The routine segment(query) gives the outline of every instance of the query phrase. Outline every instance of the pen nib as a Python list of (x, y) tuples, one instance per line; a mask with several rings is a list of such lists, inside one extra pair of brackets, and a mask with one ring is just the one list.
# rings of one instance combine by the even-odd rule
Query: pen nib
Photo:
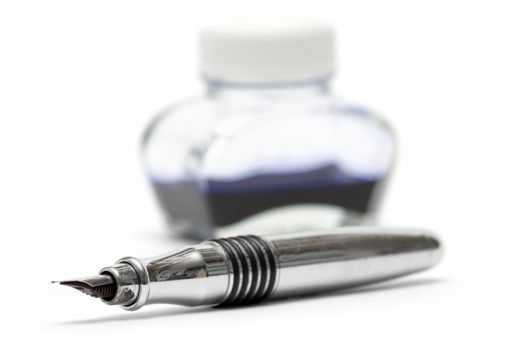
[(115, 296), (117, 288), (115, 281), (112, 276), (103, 274), (100, 275), (92, 276), (72, 280), (58, 281), (54, 281), (51, 283), (58, 283), (62, 285), (69, 286), (82, 292), (90, 296), (97, 298), (101, 298), (106, 300), (110, 300)]

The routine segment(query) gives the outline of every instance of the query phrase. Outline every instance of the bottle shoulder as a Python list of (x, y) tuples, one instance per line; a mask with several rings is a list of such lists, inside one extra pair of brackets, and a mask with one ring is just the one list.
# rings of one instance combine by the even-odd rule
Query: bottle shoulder
[(244, 128), (252, 124), (257, 126), (262, 123), (273, 124), (296, 121), (300, 126), (305, 123), (318, 122), (333, 123), (338, 121), (344, 124), (365, 129), (381, 130), (385, 133), (393, 136), (393, 130), (390, 124), (381, 116), (370, 109), (354, 104), (343, 101), (338, 98), (329, 95), (307, 100), (285, 100), (241, 101), (216, 99), (203, 96), (190, 98), (169, 105), (163, 109), (152, 119), (144, 133), (144, 141), (150, 138), (153, 133), (185, 134), (186, 136), (198, 134), (205, 134), (222, 125), (240, 125)]
[(355, 147), (359, 144), (359, 150), (382, 148), (395, 148), (395, 136), (390, 124), (372, 110), (346, 102), (329, 95), (305, 101), (289, 99), (269, 101), (235, 101), (202, 97), (194, 97), (166, 107), (156, 116), (145, 130), (143, 138), (143, 146), (147, 148), (154, 145), (158, 147), (173, 147), (186, 152), (188, 148), (197, 149), (207, 148), (212, 141), (219, 144), (224, 141), (234, 139), (245, 140), (247, 148), (260, 147), (268, 142), (295, 144), (318, 144), (345, 147)]
[(168, 105), (155, 114), (146, 127), (143, 134), (143, 142), (147, 142), (153, 137), (167, 132), (171, 134), (190, 134), (194, 133), (197, 126), (204, 126), (210, 123), (214, 116), (212, 103), (207, 99), (203, 97), (191, 97)]
[(306, 101), (291, 100), (260, 103), (242, 103), (206, 98), (194, 98), (173, 105), (162, 111), (150, 125), (145, 133), (143, 151), (146, 161), (156, 174), (200, 173), (212, 178), (221, 178), (231, 176), (241, 176), (264, 169), (270, 173), (284, 171), (293, 172), (333, 164), (347, 172), (362, 177), (380, 176), (388, 170), (393, 160), (394, 150), (394, 139), (390, 126), (376, 114), (367, 109), (343, 102), (338, 99), (325, 97)]

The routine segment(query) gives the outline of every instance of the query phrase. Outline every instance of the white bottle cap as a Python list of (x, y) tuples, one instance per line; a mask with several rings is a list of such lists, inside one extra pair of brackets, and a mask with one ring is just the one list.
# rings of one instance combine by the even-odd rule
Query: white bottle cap
[(236, 83), (257, 83), (306, 81), (321, 78), (332, 74), (334, 70), (334, 31), (330, 25), (320, 22), (309, 20), (278, 18), (247, 18), (243, 19), (208, 25), (201, 32), (200, 40), (201, 58), (201, 71), (205, 78), (212, 80), (226, 81)]

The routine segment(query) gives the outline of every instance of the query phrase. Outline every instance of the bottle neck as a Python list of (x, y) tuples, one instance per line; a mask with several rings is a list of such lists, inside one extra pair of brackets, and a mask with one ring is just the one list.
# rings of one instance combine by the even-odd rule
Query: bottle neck
[(262, 98), (266, 99), (270, 98), (275, 99), (296, 99), (294, 98), (304, 99), (322, 95), (326, 95), (330, 93), (330, 77), (321, 78), (309, 81), (287, 82), (255, 83), (236, 83), (225, 81), (221, 81), (206, 79), (207, 89), (207, 95), (212, 98), (224, 98), (228, 99), (233, 98), (235, 99), (240, 98)]

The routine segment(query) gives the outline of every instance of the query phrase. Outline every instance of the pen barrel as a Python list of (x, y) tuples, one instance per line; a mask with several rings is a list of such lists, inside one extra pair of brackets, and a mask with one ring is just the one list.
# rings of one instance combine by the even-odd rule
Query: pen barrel
[(244, 236), (212, 240), (222, 247), (232, 265), (232, 286), (222, 304), (234, 304), (255, 302), (268, 298), (279, 298), (330, 291), (377, 282), (424, 270), (433, 266), (441, 259), (442, 251), (439, 241), (429, 233), (419, 230), (382, 229), (371, 227), (355, 227), (323, 231), (305, 232), (263, 236)]
[(382, 281), (428, 269), (439, 262), (443, 253), (443, 249), (438, 239), (428, 231), (418, 230), (365, 227), (354, 227), (300, 234), (296, 233), (266, 238), (271, 244), (278, 261), (278, 282), (271, 297), (277, 298), (330, 291)]
[[(102, 270), (113, 274), (119, 286), (118, 295), (129, 296), (126, 301), (117, 303), (129, 310), (135, 310), (146, 304), (159, 303), (169, 303), (189, 306), (204, 305), (222, 305), (251, 303), (271, 298), (278, 298), (331, 291), (385, 280), (430, 268), (440, 260), (442, 253), (440, 242), (430, 233), (420, 230), (393, 229), (369, 227), (346, 227), (332, 230), (261, 236), (243, 236), (215, 239), (156, 257), (143, 259), (123, 258), (115, 266), (126, 267), (135, 271), (139, 281), (136, 285), (121, 287), (115, 269), (110, 267)], [(108, 304), (116, 304), (115, 300), (108, 300)]]

